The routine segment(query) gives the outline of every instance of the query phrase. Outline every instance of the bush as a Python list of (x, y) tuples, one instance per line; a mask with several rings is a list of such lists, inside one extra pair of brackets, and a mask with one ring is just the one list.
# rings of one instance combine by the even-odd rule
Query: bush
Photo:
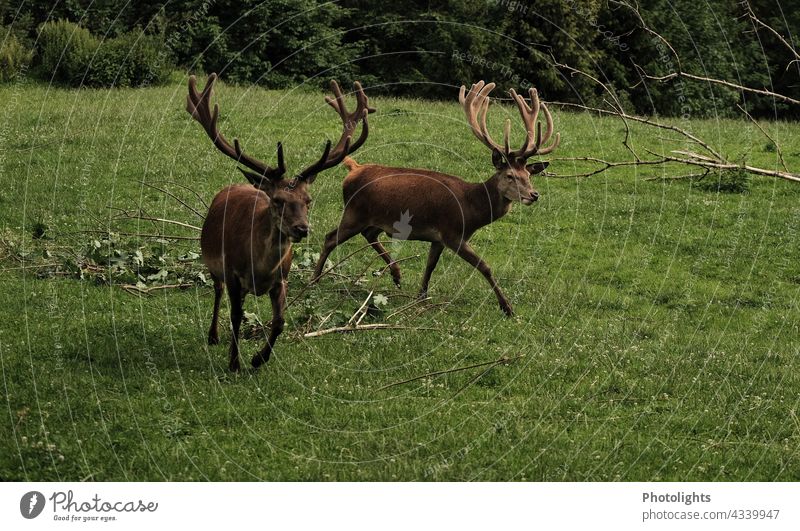
[(2, 42), (0, 42), (0, 82), (6, 82), (16, 78), (19, 73), (29, 64), (33, 56), (33, 52), (25, 47), (17, 38), (14, 34), (9, 31), (4, 31), (4, 37)]
[(95, 56), (92, 60), (85, 81), (87, 85), (100, 87), (121, 86), (130, 86), (135, 87), (161, 83), (167, 81), (172, 68), (169, 51), (159, 36), (130, 32), (116, 38), (104, 41), (99, 47)]
[(80, 85), (87, 71), (89, 62), (97, 49), (99, 44), (97, 40), (88, 30), (66, 20), (59, 20), (54, 22), (47, 22), (41, 25), (39, 32), (37, 61), (41, 77), (70, 85)]
[(39, 73), (41, 77), (72, 86), (87, 85), (97, 87), (128, 86), (139, 86), (162, 83), (168, 79), (172, 66), (169, 50), (160, 36), (144, 34), (137, 30), (100, 42), (86, 29), (65, 20), (45, 23), (41, 26), (39, 38)]

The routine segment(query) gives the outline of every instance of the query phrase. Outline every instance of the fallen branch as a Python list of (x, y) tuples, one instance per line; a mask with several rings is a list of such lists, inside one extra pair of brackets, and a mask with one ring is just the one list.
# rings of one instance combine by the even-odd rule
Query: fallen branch
[(113, 207), (110, 207), (121, 212), (121, 214), (116, 217), (124, 219), (140, 220), (156, 222), (172, 224), (183, 227), (192, 229), (197, 231), (201, 231), (201, 228), (190, 224), (174, 220), (163, 218), (145, 216), (140, 213), (135, 215), (130, 213), (125, 210)]
[(773, 145), (775, 146), (779, 160), (783, 168), (786, 172), (790, 172), (790, 171), (785, 161), (782, 150), (777, 142), (752, 116), (745, 108), (738, 104), (737, 105), (741, 112), (745, 114), (750, 120)]
[(331, 273), (348, 259), (362, 251), (368, 248), (371, 248), (372, 244), (368, 243), (345, 256), (345, 257), (326, 270), (325, 270), (315, 279), (306, 283), (300, 290), (285, 306), (286, 309), (294, 303), (313, 285), (317, 283), (323, 277)]
[(153, 189), (161, 192), (168, 196), (173, 198), (196, 215), (202, 220), (204, 220), (205, 216), (183, 200), (171, 192), (165, 189), (146, 182), (140, 180), (139, 182), (143, 185), (149, 187)]
[(754, 25), (767, 30), (775, 36), (789, 51), (796, 58), (787, 65), (787, 69), (793, 62), (800, 61), (800, 52), (790, 43), (776, 30), (759, 19), (756, 15), (748, 0), (744, 0), (742, 4), (745, 8), (745, 15), (752, 21)]
[(428, 327), (413, 327), (383, 323), (377, 323), (373, 324), (369, 324), (353, 326), (341, 326), (307, 333), (302, 336), (305, 338), (319, 337), (321, 336), (334, 333), (343, 333), (359, 331), (380, 330), (437, 330), (436, 328)]
[(634, 65), (641, 75), (647, 79), (660, 82), (665, 82), (680, 77), (692, 80), (715, 84), (742, 91), (771, 97), (786, 103), (800, 105), (800, 101), (790, 97), (764, 89), (756, 89), (728, 81), (704, 76), (700, 76), (681, 71), (677, 71), (663, 76), (656, 76), (648, 74), (638, 65)]
[[(366, 313), (365, 309), (375, 290), (369, 292), (363, 303), (347, 322), (347, 326), (358, 326)], [(358, 319), (354, 325), (354, 320), (358, 317)]]
[(127, 292), (135, 295), (140, 294), (148, 294), (154, 291), (168, 289), (180, 289), (192, 287), (195, 284), (187, 283), (180, 284), (175, 284), (163, 285), (148, 287), (142, 287), (131, 284), (124, 284), (119, 286)]
[(388, 320), (394, 316), (398, 315), (412, 308), (417, 305), (432, 299), (429, 296), (424, 298), (418, 298), (406, 304), (388, 315), (386, 318)]
[(654, 121), (652, 119), (629, 114), (600, 108), (586, 106), (581, 104), (566, 102), (548, 102), (548, 105), (556, 105), (575, 108), (604, 115), (615, 116), (653, 127), (671, 131), (678, 133), (702, 147), (716, 158), (723, 160), (722, 155), (709, 144), (691, 133), (679, 127)]
[(185, 240), (198, 241), (200, 237), (157, 234), (135, 233), (122, 232), (99, 230), (86, 229), (86, 230), (77, 231), (77, 233), (90, 234), (102, 234), (109, 235), (112, 233), (122, 236), (126, 236), (142, 238), (155, 239)]
[(632, 161), (625, 161), (615, 162), (593, 157), (567, 157), (565, 158), (557, 158), (553, 161), (581, 161), (602, 164), (601, 168), (591, 171), (582, 173), (562, 175), (550, 174), (549, 176), (560, 178), (580, 178), (593, 176), (612, 168), (629, 166), (650, 165), (657, 165), (664, 164), (665, 160), (660, 160), (648, 161), (639, 159)]
[[(401, 385), (419, 380), (472, 369), (480, 367), (490, 366), (490, 368), (500, 364), (508, 364), (521, 358), (525, 357), (525, 354), (521, 354), (513, 357), (504, 356), (496, 360), (469, 365), (456, 368), (431, 372), (424, 374), (405, 380), (385, 385), (377, 389), (377, 391), (381, 391), (393, 387)], [(488, 371), (483, 371), (485, 372), (479, 376), (481, 376)], [(456, 394), (462, 390), (462, 387)], [(467, 385), (472, 382), (471, 380)]]
[(156, 181), (164, 184), (173, 185), (179, 187), (188, 191), (192, 193), (204, 207), (208, 211), (209, 206), (201, 195), (196, 191), (190, 187), (184, 184), (178, 182), (165, 180), (163, 181)]

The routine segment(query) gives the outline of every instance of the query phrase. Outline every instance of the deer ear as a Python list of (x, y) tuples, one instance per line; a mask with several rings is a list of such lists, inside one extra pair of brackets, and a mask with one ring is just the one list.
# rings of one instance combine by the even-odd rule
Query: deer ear
[(529, 172), (532, 175), (541, 173), (549, 166), (549, 162), (536, 162), (525, 167)]
[(241, 172), (254, 187), (263, 191), (269, 196), (275, 187), (275, 182), (273, 179), (239, 168), (238, 168)]
[(497, 150), (493, 148), (492, 153), (492, 162), (495, 168), (499, 170), (504, 168), (507, 164), (504, 156)]

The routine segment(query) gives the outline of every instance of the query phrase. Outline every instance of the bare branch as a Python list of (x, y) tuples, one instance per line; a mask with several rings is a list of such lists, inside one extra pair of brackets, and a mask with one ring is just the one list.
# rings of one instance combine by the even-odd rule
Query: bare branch
[(795, 99), (775, 92), (764, 89), (758, 89), (747, 87), (737, 83), (704, 76), (699, 76), (682, 71), (678, 71), (662, 76), (655, 76), (647, 74), (639, 65), (634, 65), (645, 78), (661, 82), (668, 81), (680, 77), (724, 86), (745, 92), (768, 96), (780, 101), (791, 104), (800, 105), (800, 100)]
[(427, 373), (405, 380), (385, 385), (377, 389), (377, 391), (385, 390), (397, 386), (416, 381), (421, 379), (430, 378), (446, 374), (449, 374), (486, 366), (495, 366), (501, 364), (508, 364), (521, 358), (525, 357), (525, 354), (521, 354), (513, 357), (504, 356), (495, 360), (445, 370), (441, 370)]
[[(624, 118), (636, 122), (650, 126), (679, 133), (694, 143), (698, 144), (715, 157), (721, 160), (725, 160), (720, 153), (706, 142), (689, 132), (676, 126), (665, 124), (646, 118), (628, 114), (623, 112)], [(605, 109), (589, 107), (584, 105), (564, 102), (551, 102), (552, 105), (558, 105), (582, 109), (588, 111), (611, 116), (620, 116), (619, 111), (613, 111)]]
[(343, 333), (359, 331), (380, 330), (437, 330), (436, 328), (428, 327), (413, 327), (398, 325), (383, 323), (376, 323), (372, 324), (369, 324), (353, 326), (341, 326), (307, 333), (302, 336), (308, 338), (317, 337), (333, 333)]
[(757, 17), (748, 0), (743, 0), (741, 5), (745, 8), (746, 16), (753, 22), (754, 26), (761, 27), (771, 33), (794, 55), (795, 59), (790, 62), (789, 65), (796, 61), (800, 61), (800, 52), (790, 43), (776, 30), (762, 21)]
[(743, 114), (745, 114), (751, 121), (761, 132), (775, 147), (778, 155), (779, 161), (786, 172), (790, 172), (784, 159), (782, 150), (779, 145), (774, 139), (750, 114), (745, 108), (737, 104), (737, 106)]
[(202, 221), (206, 217), (198, 211), (193, 207), (188, 204), (180, 198), (169, 191), (165, 189), (146, 182), (140, 180), (139, 182), (143, 185), (163, 193), (174, 199), (193, 213), (198, 216)]

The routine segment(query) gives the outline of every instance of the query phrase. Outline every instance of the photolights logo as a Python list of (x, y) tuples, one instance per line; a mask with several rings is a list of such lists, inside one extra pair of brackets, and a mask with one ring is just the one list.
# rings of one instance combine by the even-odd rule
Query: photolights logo
[(20, 501), (20, 511), (23, 517), (27, 519), (33, 519), (40, 515), (44, 508), (45, 504), (45, 496), (40, 492), (34, 490), (23, 495)]

